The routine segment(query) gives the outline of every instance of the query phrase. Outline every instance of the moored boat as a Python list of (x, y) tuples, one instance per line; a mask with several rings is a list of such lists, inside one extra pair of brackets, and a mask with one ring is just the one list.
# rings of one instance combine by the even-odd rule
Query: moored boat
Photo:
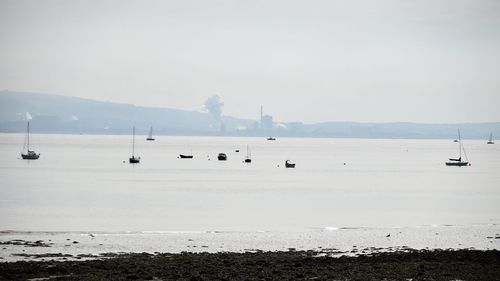
[(135, 164), (140, 162), (140, 157), (137, 157), (133, 154), (135, 154), (135, 127), (133, 127), (133, 140), (132, 151), (132, 155), (129, 159), (129, 163), (131, 164)]
[(488, 138), (487, 144), (494, 144), (493, 137), (492, 133), (490, 133), (489, 140)]
[(153, 136), (153, 129), (151, 125), (150, 130), (148, 134), (148, 137), (145, 139), (148, 141), (154, 141), (155, 139)]
[(295, 166), (296, 164), (291, 162), (290, 160), (286, 160), (285, 163), (285, 167), (288, 168), (295, 168)]
[[(40, 155), (38, 152), (38, 155), (35, 151), (31, 150), (30, 149), (30, 138), (29, 134), (30, 128), (30, 123), (28, 119), (27, 124), (27, 132), (26, 130), (25, 140), (23, 148), (23, 152), (21, 153), (22, 159), (29, 160), (34, 160), (39, 159)], [(24, 149), (26, 149), (26, 152), (24, 152)]]
[[(449, 158), (449, 161), (445, 162), (446, 166), (460, 166), (458, 167), (466, 166), (470, 166), (466, 153), (461, 140), (460, 130), (458, 130), (458, 134), (459, 152), (459, 158)], [(465, 158), (465, 160), (462, 159), (462, 158), (462, 150)]]
[(247, 154), (244, 161), (246, 163), (251, 163), (252, 161), (251, 157), (251, 153), (248, 144), (247, 147)]

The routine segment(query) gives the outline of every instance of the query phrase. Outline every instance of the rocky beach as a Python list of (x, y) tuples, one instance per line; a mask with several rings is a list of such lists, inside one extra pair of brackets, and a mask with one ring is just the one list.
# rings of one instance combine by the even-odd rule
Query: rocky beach
[(162, 253), (155, 254), (141, 253), (116, 255), (81, 261), (22, 261), (7, 263), (0, 263), (0, 280), (7, 280), (500, 280), (500, 252), (496, 250), (483, 251), (475, 250), (413, 250), (379, 253), (367, 255), (331, 257), (326, 252), (306, 251), (296, 251), (292, 249), (288, 251), (266, 252), (259, 251), (240, 253), (191, 253), (185, 252), (176, 254)]

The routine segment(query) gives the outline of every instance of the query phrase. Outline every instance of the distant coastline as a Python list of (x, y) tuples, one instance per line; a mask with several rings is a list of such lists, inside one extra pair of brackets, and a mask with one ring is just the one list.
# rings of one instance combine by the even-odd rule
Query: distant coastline
[(458, 127), (462, 132), (462, 139), (487, 139), (491, 132), (494, 136), (500, 136), (500, 122), (440, 124), (431, 124), (404, 122), (378, 123), (348, 122), (328, 122), (309, 124), (298, 122), (277, 123), (267, 116), (260, 120), (253, 120), (227, 116), (216, 118), (209, 113), (165, 108), (143, 107), (126, 104), (98, 101), (80, 98), (46, 94), (5, 91), (0, 91), (0, 133), (22, 133), (25, 129), (25, 112), (29, 112), (33, 117), (31, 129), (33, 133), (52, 134), (86, 134), (109, 135), (125, 135), (131, 133), (131, 127), (135, 125), (138, 134), (146, 134), (152, 125), (156, 135), (181, 136), (192, 136), (283, 137), (332, 138), (410, 139), (452, 139), (456, 138)]

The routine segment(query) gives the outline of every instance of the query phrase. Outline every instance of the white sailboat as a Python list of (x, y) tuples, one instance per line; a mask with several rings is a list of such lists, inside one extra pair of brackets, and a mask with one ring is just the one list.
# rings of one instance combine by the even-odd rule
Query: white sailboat
[(487, 143), (488, 144), (494, 144), (492, 133), (491, 132)]
[(135, 127), (133, 127), (133, 142), (132, 151), (132, 155), (129, 159), (129, 163), (132, 164), (139, 163), (140, 161), (140, 157), (135, 157), (134, 152), (135, 154)]
[[(466, 153), (461, 140), (460, 132), (458, 129), (458, 133), (459, 153), (459, 158), (450, 158), (448, 162), (444, 163), (447, 165), (445, 166), (460, 166), (458, 167), (465, 166), (470, 166)], [(462, 150), (465, 158), (465, 160), (462, 159), (462, 158)]]
[[(31, 150), (30, 149), (30, 139), (29, 135), (30, 127), (30, 123), (31, 122), (27, 121), (27, 129), (25, 137), (24, 145), (23, 146), (23, 151), (21, 154), (22, 158), (26, 160), (35, 160), (39, 158), (41, 154), (37, 154), (35, 151)], [(26, 152), (25, 150), (26, 148)]]
[(154, 138), (153, 137), (153, 129), (151, 125), (148, 136), (146, 140), (149, 141), (153, 141), (156, 139)]

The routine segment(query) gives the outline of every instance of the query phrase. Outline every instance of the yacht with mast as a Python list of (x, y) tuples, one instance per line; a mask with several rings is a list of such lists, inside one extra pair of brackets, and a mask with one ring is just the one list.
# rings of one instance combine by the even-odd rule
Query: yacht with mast
[(492, 133), (490, 133), (489, 140), (488, 138), (487, 144), (494, 144), (493, 137)]
[[(458, 134), (459, 152), (459, 158), (450, 158), (449, 161), (445, 163), (447, 167), (448, 166), (460, 166), (458, 167), (465, 166), (470, 166), (470, 164), (468, 160), (466, 152), (461, 140), (460, 130), (458, 130)], [(462, 159), (462, 152), (463, 150), (463, 154), (465, 159)]]
[[(27, 121), (27, 127), (24, 144), (23, 147), (23, 152), (21, 153), (22, 159), (29, 160), (35, 160), (39, 158), (40, 156), (41, 155), (32, 150), (30, 150), (30, 139), (29, 135), (30, 127), (30, 123), (31, 122)], [(26, 152), (25, 150), (26, 148)]]
[(132, 155), (129, 159), (129, 163), (131, 164), (135, 164), (140, 162), (140, 157), (137, 157), (134, 155), (135, 151), (135, 127), (133, 127), (133, 142), (132, 151)]
[(247, 154), (244, 161), (246, 163), (251, 163), (252, 161), (251, 157), (251, 153), (248, 144), (247, 147)]
[(148, 136), (146, 140), (149, 141), (153, 141), (156, 139), (154, 138), (153, 137), (153, 129), (151, 125)]

